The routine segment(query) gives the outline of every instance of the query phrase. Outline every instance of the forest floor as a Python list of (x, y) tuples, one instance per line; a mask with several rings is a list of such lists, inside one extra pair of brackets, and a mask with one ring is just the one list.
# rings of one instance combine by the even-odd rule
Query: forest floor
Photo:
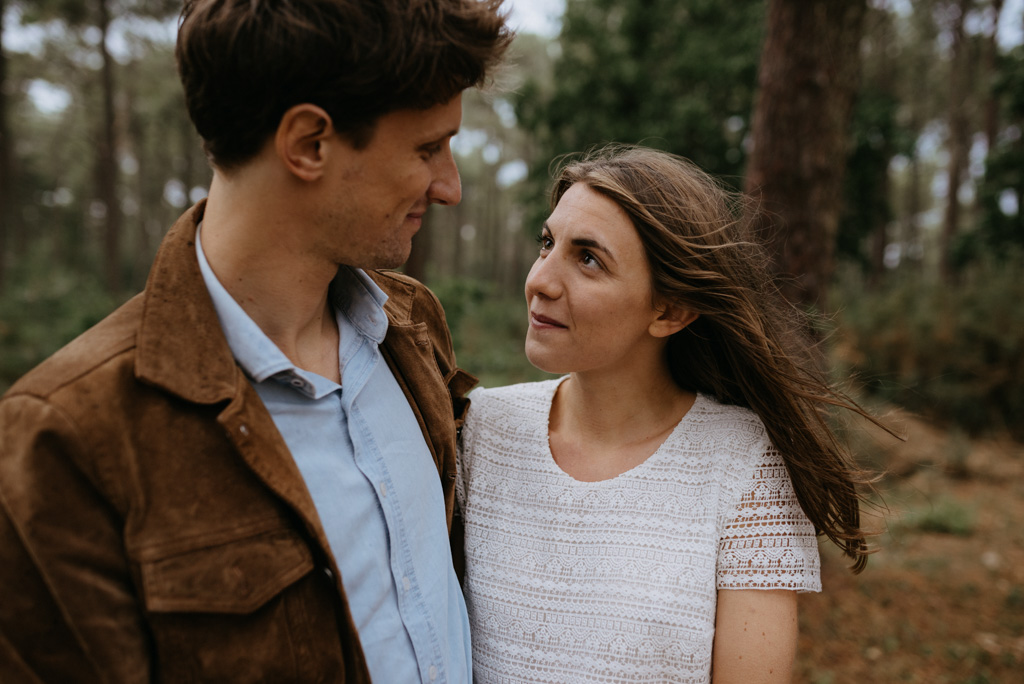
[(862, 446), (873, 451), (872, 461), (886, 473), (876, 487), (887, 511), (873, 522), (881, 532), (873, 541), (880, 551), (871, 557), (865, 573), (856, 576), (849, 572), (844, 558), (827, 540), (821, 544), (823, 593), (800, 595), (801, 631), (794, 682), (798, 684), (928, 683), (983, 684), (1024, 682), (1024, 445), (1003, 438), (970, 439), (957, 430), (946, 431), (907, 414), (895, 414), (889, 422), (907, 437), (903, 443), (884, 435), (865, 435)]

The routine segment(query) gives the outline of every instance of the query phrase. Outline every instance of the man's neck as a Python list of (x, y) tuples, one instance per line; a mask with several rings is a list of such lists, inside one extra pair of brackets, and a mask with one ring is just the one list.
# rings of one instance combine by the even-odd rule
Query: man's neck
[(215, 175), (205, 210), (201, 235), (203, 251), (211, 268), (223, 287), (280, 350), (297, 366), (338, 381), (338, 329), (328, 294), (330, 284), (337, 272), (337, 265), (305, 248), (302, 237), (303, 227), (295, 224), (297, 215), (287, 210), (282, 200), (272, 192), (253, 193), (253, 179), (247, 179), (247, 191), (243, 194), (237, 184)]

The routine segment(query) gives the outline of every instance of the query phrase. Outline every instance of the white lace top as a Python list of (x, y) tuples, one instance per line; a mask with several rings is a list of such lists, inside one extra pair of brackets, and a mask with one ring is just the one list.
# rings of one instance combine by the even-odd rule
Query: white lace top
[(475, 391), (463, 433), (457, 496), (465, 521), (466, 566), (465, 589), (471, 624), (475, 683), (615, 683), (710, 682), (717, 589), (785, 589), (820, 592), (818, 549), (813, 527), (800, 509), (781, 458), (771, 445), (760, 420), (747, 409), (724, 406), (702, 395), (655, 454), (636, 467), (608, 481), (578, 482), (554, 463), (548, 444), (548, 416), (558, 380)]

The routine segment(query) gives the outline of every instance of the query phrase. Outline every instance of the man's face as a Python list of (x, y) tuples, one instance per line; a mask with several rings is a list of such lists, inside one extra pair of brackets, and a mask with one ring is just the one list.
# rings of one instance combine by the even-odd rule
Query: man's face
[(419, 230), (424, 214), (431, 203), (454, 205), (461, 200), (460, 178), (450, 148), (450, 141), (460, 127), (462, 114), (461, 93), (448, 102), (425, 110), (407, 109), (384, 114), (377, 120), (370, 143), (360, 151), (355, 149), (344, 139), (338, 137), (344, 154), (335, 156), (325, 177), (323, 201), (317, 216), (319, 228), (316, 248), (338, 263), (361, 268), (396, 268), (408, 259), (413, 235)]

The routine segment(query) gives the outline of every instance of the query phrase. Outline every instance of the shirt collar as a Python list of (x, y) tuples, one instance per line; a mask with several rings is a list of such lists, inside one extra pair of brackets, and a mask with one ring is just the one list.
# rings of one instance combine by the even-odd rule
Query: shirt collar
[[(248, 315), (217, 279), (205, 256), (201, 243), (201, 221), (196, 232), (196, 252), (202, 277), (211, 297), (222, 329), (233, 355), (240, 366), (254, 381), (259, 382), (283, 372), (296, 372), (307, 375), (291, 362)], [(339, 316), (344, 316), (357, 332), (379, 345), (384, 339), (389, 324), (383, 307), (389, 297), (360, 269), (341, 267), (330, 285), (329, 297)]]
[(389, 297), (363, 270), (342, 266), (329, 287), (329, 297), (333, 306), (346, 317), (349, 322), (357, 331), (377, 344), (382, 343), (386, 335), (389, 323), (384, 307)]

